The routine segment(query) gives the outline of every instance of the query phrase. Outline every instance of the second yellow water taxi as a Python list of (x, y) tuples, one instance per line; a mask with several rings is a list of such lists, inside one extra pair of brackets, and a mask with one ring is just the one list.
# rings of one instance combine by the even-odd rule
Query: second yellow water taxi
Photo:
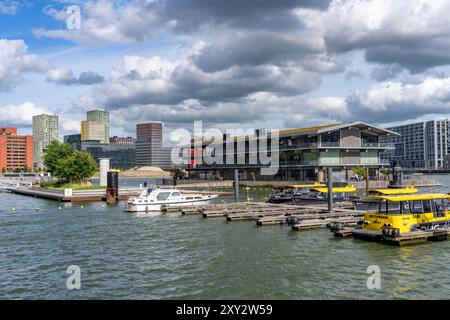
[(418, 189), (413, 186), (409, 186), (404, 188), (391, 188), (375, 189), (371, 189), (368, 191), (367, 198), (363, 199), (358, 199), (353, 201), (355, 209), (360, 210), (368, 210), (373, 211), (378, 209), (379, 204), (381, 195), (382, 196), (408, 195), (409, 195), (418, 193)]
[(437, 228), (449, 226), (450, 220), (450, 196), (446, 194), (421, 194), (419, 195), (381, 196), (378, 197), (379, 205), (377, 212), (369, 212), (364, 215), (362, 230), (367, 234), (373, 233), (373, 236), (390, 236), (397, 237), (403, 234), (418, 231), (432, 230)]

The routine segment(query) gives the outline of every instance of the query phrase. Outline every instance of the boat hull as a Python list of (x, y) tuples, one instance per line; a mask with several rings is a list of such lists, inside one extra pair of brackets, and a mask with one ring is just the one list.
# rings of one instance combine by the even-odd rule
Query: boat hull
[(178, 207), (191, 206), (206, 205), (210, 204), (214, 197), (210, 197), (212, 198), (201, 199), (189, 200), (163, 203), (159, 204), (141, 203), (127, 203), (127, 207), (126, 207), (125, 211), (130, 212), (141, 212), (160, 211), (164, 207)]

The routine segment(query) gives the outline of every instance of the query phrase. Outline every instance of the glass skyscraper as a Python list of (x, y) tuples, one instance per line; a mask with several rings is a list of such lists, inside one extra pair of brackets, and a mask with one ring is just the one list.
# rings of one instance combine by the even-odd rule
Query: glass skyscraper
[(44, 162), (45, 150), (48, 144), (53, 141), (59, 139), (59, 127), (58, 116), (54, 115), (42, 114), (33, 117), (33, 129), (34, 151), (34, 160), (35, 168), (41, 168), (44, 166)]

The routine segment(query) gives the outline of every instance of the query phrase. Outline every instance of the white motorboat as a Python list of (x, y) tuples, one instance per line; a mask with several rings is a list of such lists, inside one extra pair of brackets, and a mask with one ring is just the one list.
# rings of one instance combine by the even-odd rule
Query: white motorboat
[(177, 189), (148, 188), (141, 193), (138, 197), (130, 197), (127, 202), (127, 206), (125, 211), (132, 212), (141, 212), (158, 211), (162, 209), (162, 207), (171, 207), (192, 206), (210, 204), (211, 201), (219, 196), (217, 195), (187, 194), (183, 194)]

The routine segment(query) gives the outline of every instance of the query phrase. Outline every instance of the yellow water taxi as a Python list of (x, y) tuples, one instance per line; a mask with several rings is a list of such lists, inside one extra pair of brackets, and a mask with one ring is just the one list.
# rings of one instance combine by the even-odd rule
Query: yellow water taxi
[(383, 196), (406, 195), (414, 194), (418, 192), (418, 189), (413, 186), (411, 186), (404, 188), (394, 188), (374, 189), (370, 189), (366, 198), (364, 199), (359, 199), (353, 200), (354, 208), (357, 210), (362, 210), (373, 211), (378, 210), (379, 202), (380, 201), (379, 197)]
[(377, 189), (370, 189), (368, 192), (368, 198), (375, 197), (386, 196), (401, 195), (416, 194), (419, 190), (413, 186), (408, 186), (410, 187), (402, 188), (397, 188)]
[(275, 195), (271, 196), (268, 201), (270, 203), (282, 203), (293, 202), (294, 196), (303, 196), (307, 194), (311, 188), (325, 187), (325, 185), (318, 182), (315, 182), (311, 184), (294, 184), (279, 188)]
[(384, 236), (398, 236), (404, 233), (420, 230), (430, 230), (450, 223), (450, 195), (444, 194), (422, 194), (418, 195), (410, 194), (411, 195), (389, 196), (380, 196), (376, 198), (379, 200), (379, 207), (377, 212), (369, 212), (364, 215), (363, 225), (362, 229), (375, 232), (380, 232)]
[[(308, 193), (294, 196), (294, 204), (299, 205), (304, 205), (315, 204), (328, 201), (328, 188), (325, 186), (319, 187), (311, 188)], [(350, 201), (359, 198), (355, 195), (356, 189), (352, 184), (351, 186), (339, 187), (332, 187), (333, 197), (333, 202), (337, 203), (341, 203)]]
[[(356, 192), (356, 188), (352, 185), (351, 186), (339, 187), (333, 187), (332, 190), (333, 193), (352, 193)], [(310, 189), (311, 192), (328, 193), (328, 188), (326, 187), (316, 187)]]

